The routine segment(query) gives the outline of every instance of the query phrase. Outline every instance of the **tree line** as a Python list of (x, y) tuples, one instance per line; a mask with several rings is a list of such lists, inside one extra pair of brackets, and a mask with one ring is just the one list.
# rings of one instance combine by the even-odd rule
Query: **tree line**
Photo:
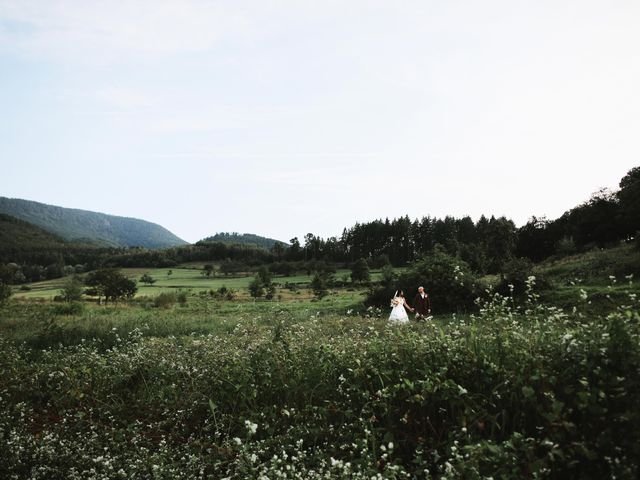
[(228, 275), (257, 270), (264, 264), (275, 274), (286, 275), (300, 271), (327, 271), (337, 264), (350, 265), (362, 258), (373, 268), (380, 268), (385, 265), (402, 266), (415, 262), (436, 248), (467, 263), (474, 272), (482, 274), (503, 272), (506, 264), (515, 258), (525, 258), (537, 262), (554, 255), (565, 255), (598, 247), (603, 247), (623, 241), (637, 241), (640, 228), (640, 167), (635, 167), (622, 178), (617, 191), (599, 190), (590, 199), (554, 220), (536, 216), (519, 229), (513, 221), (504, 217), (481, 217), (475, 222), (469, 217), (456, 218), (449, 216), (442, 218), (425, 217), (412, 220), (407, 216), (361, 223), (345, 228), (340, 237), (322, 238), (309, 232), (302, 240), (293, 237), (288, 245), (278, 242), (268, 249), (257, 245), (204, 241), (191, 245), (159, 249), (133, 248), (103, 248), (71, 243), (63, 246), (57, 243), (38, 247), (14, 245), (9, 248), (0, 247), (0, 283), (17, 284), (60, 277), (64, 275), (103, 268), (142, 267), (155, 268), (172, 267), (185, 262), (217, 262), (221, 273)]
[(596, 248), (602, 248), (624, 241), (640, 242), (640, 167), (634, 167), (622, 178), (617, 191), (598, 190), (585, 202), (568, 211), (555, 221), (533, 216), (523, 227), (516, 228), (514, 222), (504, 217), (481, 217), (476, 223), (469, 217), (456, 218), (448, 216), (443, 219), (425, 217), (411, 221), (407, 216), (391, 220), (386, 219), (357, 224), (345, 230), (340, 238), (331, 237), (326, 240), (308, 233), (305, 237), (303, 246), (296, 237), (284, 252), (272, 252), (289, 260), (322, 260), (340, 262), (352, 262), (364, 257), (371, 265), (379, 267), (387, 263), (402, 266), (415, 261), (439, 246), (448, 254), (464, 260), (474, 271), (481, 274), (502, 272), (506, 264), (515, 258), (526, 258), (536, 263), (554, 255), (565, 255)]

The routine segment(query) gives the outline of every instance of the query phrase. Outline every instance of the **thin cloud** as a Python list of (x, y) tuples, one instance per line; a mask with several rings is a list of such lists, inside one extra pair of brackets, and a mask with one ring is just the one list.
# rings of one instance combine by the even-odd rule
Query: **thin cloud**
[(154, 58), (162, 55), (206, 51), (210, 49), (223, 39), (242, 39), (251, 31), (246, 15), (239, 8), (230, 8), (225, 3), (188, 0), (161, 1), (110, 1), (104, 2), (82, 1), (47, 1), (3, 0), (0, 4), (0, 17), (5, 25), (2, 29), (2, 47), (21, 51), (29, 55), (64, 60), (82, 61), (90, 63), (116, 62), (145, 56)]

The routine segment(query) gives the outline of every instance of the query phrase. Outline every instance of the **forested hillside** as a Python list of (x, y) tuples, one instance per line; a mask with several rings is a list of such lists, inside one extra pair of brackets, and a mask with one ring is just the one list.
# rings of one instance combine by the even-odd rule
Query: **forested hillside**
[(0, 213), (0, 258), (8, 254), (17, 250), (32, 249), (44, 249), (64, 247), (66, 243), (62, 238), (43, 229), (24, 221), (6, 214)]
[(153, 223), (138, 219), (110, 215), (90, 211), (60, 207), (27, 200), (0, 197), (0, 213), (4, 213), (38, 226), (67, 240), (81, 240), (87, 242), (92, 242), (105, 246), (140, 246), (150, 248), (161, 248), (186, 244), (186, 242), (161, 226)]

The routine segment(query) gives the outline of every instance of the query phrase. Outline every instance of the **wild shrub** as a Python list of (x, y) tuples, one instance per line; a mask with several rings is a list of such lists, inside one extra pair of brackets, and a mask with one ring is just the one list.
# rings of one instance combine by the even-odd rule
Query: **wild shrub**
[(172, 292), (163, 292), (158, 295), (154, 297), (154, 306), (159, 308), (168, 309), (172, 307), (177, 302), (177, 298), (176, 293)]
[(84, 303), (77, 301), (72, 301), (53, 305), (53, 312), (57, 315), (80, 315), (84, 313), (85, 309)]
[(6, 303), (13, 293), (11, 286), (0, 281), (0, 306), (4, 305)]
[(230, 301), (235, 299), (236, 293), (234, 290), (223, 285), (216, 290), (210, 290), (209, 295), (214, 298), (220, 300), (226, 300)]
[(263, 283), (259, 275), (256, 275), (249, 285), (248, 288), (250, 295), (255, 299), (262, 297), (265, 293), (265, 288)]
[[(496, 289), (501, 294), (505, 296), (515, 296), (519, 298), (523, 297), (527, 291), (529, 284), (539, 290), (548, 287), (548, 283), (538, 275), (534, 275), (533, 263), (528, 258), (514, 258), (505, 263), (501, 276), (501, 280)], [(530, 278), (535, 278), (535, 282), (529, 282)]]
[(176, 294), (176, 299), (180, 306), (184, 307), (187, 303), (188, 299), (188, 292), (183, 290), (179, 290)]

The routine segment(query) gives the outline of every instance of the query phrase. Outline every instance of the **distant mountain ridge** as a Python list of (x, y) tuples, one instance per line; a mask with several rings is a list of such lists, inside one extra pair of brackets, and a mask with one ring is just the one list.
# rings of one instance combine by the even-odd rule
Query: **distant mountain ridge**
[(28, 200), (0, 197), (0, 212), (32, 224), (56, 235), (65, 240), (91, 242), (108, 246), (139, 246), (149, 248), (162, 248), (183, 245), (187, 243), (162, 226), (143, 220), (133, 218), (110, 215), (91, 211), (61, 207)]
[(232, 244), (237, 244), (256, 245), (270, 250), (276, 243), (280, 243), (284, 245), (288, 245), (284, 242), (270, 238), (248, 233), (241, 234), (236, 232), (228, 233), (230, 232), (219, 232), (212, 236), (202, 239), (197, 243), (212, 243), (216, 242)]

